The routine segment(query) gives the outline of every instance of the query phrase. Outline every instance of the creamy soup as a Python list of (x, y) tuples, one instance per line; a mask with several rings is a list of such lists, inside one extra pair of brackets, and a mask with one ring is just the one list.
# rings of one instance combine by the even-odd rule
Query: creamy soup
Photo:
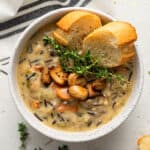
[[(67, 131), (84, 131), (93, 129), (105, 124), (109, 121), (113, 119), (121, 110), (126, 103), (130, 94), (133, 85), (134, 67), (134, 60), (131, 60), (127, 63), (119, 67), (109, 69), (109, 71), (115, 74), (114, 76), (119, 74), (120, 76), (109, 79), (104, 78), (106, 77), (94, 77), (89, 74), (87, 76), (83, 75), (79, 72), (65, 71), (62, 66), (61, 61), (60, 57), (56, 51), (57, 45), (55, 48), (50, 44), (43, 41), (44, 36), (51, 38), (52, 36), (52, 31), (54, 31), (56, 27), (54, 24), (48, 24), (38, 31), (28, 42), (22, 52), (20, 56), (17, 69), (17, 73), (18, 85), (20, 93), (24, 102), (29, 109), (35, 116), (38, 120), (51, 127)], [(73, 62), (70, 60), (70, 64)]]

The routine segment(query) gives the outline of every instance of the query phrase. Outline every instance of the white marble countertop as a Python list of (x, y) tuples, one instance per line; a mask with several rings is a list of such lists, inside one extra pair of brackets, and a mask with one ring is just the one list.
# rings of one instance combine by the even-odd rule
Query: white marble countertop
[[(135, 110), (125, 122), (117, 129), (113, 132), (106, 136), (100, 139), (91, 142), (74, 144), (72, 143), (64, 143), (70, 146), (70, 150), (137, 150), (136, 143), (137, 138), (142, 135), (150, 133), (150, 91), (149, 87), (150, 83), (150, 75), (147, 73), (150, 69), (150, 7), (150, 0), (93, 0), (87, 7), (100, 9), (115, 17), (120, 20), (125, 20), (130, 22), (136, 26), (138, 34), (138, 42), (137, 42), (139, 49), (142, 53), (143, 60), (144, 66), (144, 81), (145, 81), (141, 98)], [(24, 120), (23, 119), (17, 110), (9, 93), (8, 76), (6, 76), (1, 73), (0, 76), (0, 136), (0, 150), (18, 150), (19, 144), (19, 139), (17, 129), (17, 123)], [(49, 139), (28, 126), (29, 131), (30, 135), (27, 144), (27, 150), (34, 150), (34, 148), (39, 146), (45, 150), (57, 150), (58, 145), (60, 145), (64, 142), (53, 141), (49, 144), (45, 145)], [(19, 34), (17, 34), (12, 37), (6, 39), (0, 40), (0, 58), (5, 57), (11, 56), (16, 40), (19, 38)], [(4, 66), (0, 63), (0, 69), (8, 70), (8, 65)]]

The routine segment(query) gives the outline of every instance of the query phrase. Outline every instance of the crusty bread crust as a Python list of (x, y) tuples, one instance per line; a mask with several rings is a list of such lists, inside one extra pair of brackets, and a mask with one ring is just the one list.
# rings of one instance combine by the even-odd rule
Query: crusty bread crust
[(137, 144), (139, 148), (139, 150), (150, 150), (150, 135), (145, 135), (141, 137), (137, 140)]
[(85, 11), (73, 11), (67, 14), (59, 20), (56, 24), (58, 27), (65, 31), (68, 31), (75, 23), (79, 22), (85, 18), (87, 18), (88, 16), (89, 22), (90, 23), (92, 22), (90, 22), (92, 18), (93, 22), (93, 23), (98, 24), (94, 26), (98, 26), (96, 27), (101, 26), (101, 22), (99, 16), (98, 16), (95, 14)]
[(137, 36), (135, 28), (130, 24), (126, 22), (122, 21), (113, 21), (115, 22), (111, 22), (107, 24), (100, 29), (104, 31), (105, 30), (110, 32), (114, 35), (117, 40), (118, 45), (120, 46), (131, 43), (137, 40)]
[(96, 15), (95, 14), (84, 11), (73, 11), (67, 14), (63, 17), (56, 23), (59, 28), (56, 29), (53, 34), (54, 38), (61, 44), (68, 46), (75, 49), (81, 50), (82, 46), (83, 38), (95, 29), (102, 26), (100, 18)]
[(57, 31), (56, 29), (53, 33), (54, 38), (61, 44), (65, 46), (67, 46), (69, 44), (67, 39), (66, 39), (60, 34), (59, 33), (58, 29)]
[[(111, 22), (97, 29), (84, 38), (83, 45), (83, 53), (87, 52), (88, 50), (92, 52), (91, 53), (101, 59), (100, 64), (107, 67), (115, 67), (119, 66), (123, 64), (135, 56), (135, 48), (133, 42), (137, 39), (137, 35), (134, 27), (132, 27), (129, 23), (117, 21), (113, 21), (115, 22)], [(103, 53), (106, 57), (101, 58), (102, 56)]]
[[(124, 64), (125, 63), (131, 59), (136, 55), (135, 48), (134, 44), (132, 43), (128, 45), (124, 48), (122, 48), (121, 52), (122, 50), (122, 53), (120, 61), (120, 65)], [(126, 51), (127, 48), (128, 51)]]

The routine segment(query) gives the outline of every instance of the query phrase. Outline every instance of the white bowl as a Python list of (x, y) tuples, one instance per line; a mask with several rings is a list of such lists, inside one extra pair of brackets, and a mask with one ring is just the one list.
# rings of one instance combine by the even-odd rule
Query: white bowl
[(15, 103), (19, 111), (28, 123), (34, 128), (41, 133), (51, 138), (58, 140), (70, 142), (80, 142), (87, 141), (99, 138), (109, 133), (115, 129), (128, 117), (131, 112), (135, 107), (142, 91), (143, 81), (143, 67), (141, 59), (141, 55), (139, 53), (138, 49), (136, 49), (137, 55), (136, 60), (136, 64), (135, 83), (132, 92), (126, 104), (120, 113), (109, 122), (106, 124), (93, 130), (81, 132), (69, 132), (63, 131), (48, 127), (38, 120), (35, 117), (28, 109), (25, 105), (19, 93), (17, 85), (16, 73), (16, 69), (20, 53), (26, 43), (35, 32), (44, 25), (51, 22), (54, 22), (65, 14), (73, 10), (84, 10), (96, 13), (97, 14), (101, 17), (103, 21), (110, 21), (115, 20), (114, 18), (98, 10), (94, 10), (86, 8), (69, 7), (69, 8), (58, 9), (54, 11), (50, 12), (34, 21), (23, 33), (20, 37), (18, 41), (14, 52), (11, 58), (11, 63), (9, 77), (9, 83), (12, 95)]

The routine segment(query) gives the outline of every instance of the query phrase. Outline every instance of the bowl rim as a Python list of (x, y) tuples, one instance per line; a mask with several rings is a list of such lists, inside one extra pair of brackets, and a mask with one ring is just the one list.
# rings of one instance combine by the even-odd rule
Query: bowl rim
[[(136, 46), (137, 58), (137, 65), (139, 73), (135, 85), (137, 85), (136, 90), (135, 88), (135, 93), (133, 96), (134, 100), (132, 100), (132, 102), (128, 107), (128, 109), (124, 112), (123, 110), (116, 116), (110, 121), (106, 124), (93, 130), (86, 131), (80, 132), (73, 132), (63, 131), (49, 127), (45, 125), (41, 122), (36, 119), (30, 111), (25, 105), (21, 97), (18, 93), (16, 87), (17, 87), (17, 83), (16, 76), (14, 76), (16, 67), (16, 56), (19, 52), (20, 47), (22, 42), (26, 37), (27, 35), (32, 36), (30, 33), (33, 28), (37, 26), (39, 30), (38, 23), (39, 23), (46, 19), (61, 13), (68, 12), (74, 10), (80, 10), (93, 12), (99, 15), (101, 15), (113, 21), (116, 20), (116, 19), (102, 11), (94, 9), (79, 7), (70, 7), (66, 8), (61, 8), (50, 12), (40, 17), (31, 23), (25, 30), (21, 35), (18, 41), (17, 42), (11, 58), (10, 60), (9, 77), (9, 81), (10, 91), (17, 108), (21, 114), (24, 118), (29, 124), (31, 126), (38, 131), (44, 135), (50, 138), (57, 140), (68, 142), (84, 142), (94, 140), (98, 138), (102, 137), (108, 134), (118, 127), (127, 119), (129, 115), (134, 109), (139, 100), (142, 91), (144, 74), (143, 73), (143, 65), (141, 55), (139, 49), (138, 51), (138, 46)], [(45, 24), (41, 25), (44, 26)], [(122, 109), (125, 109), (125, 105), (124, 108)]]

